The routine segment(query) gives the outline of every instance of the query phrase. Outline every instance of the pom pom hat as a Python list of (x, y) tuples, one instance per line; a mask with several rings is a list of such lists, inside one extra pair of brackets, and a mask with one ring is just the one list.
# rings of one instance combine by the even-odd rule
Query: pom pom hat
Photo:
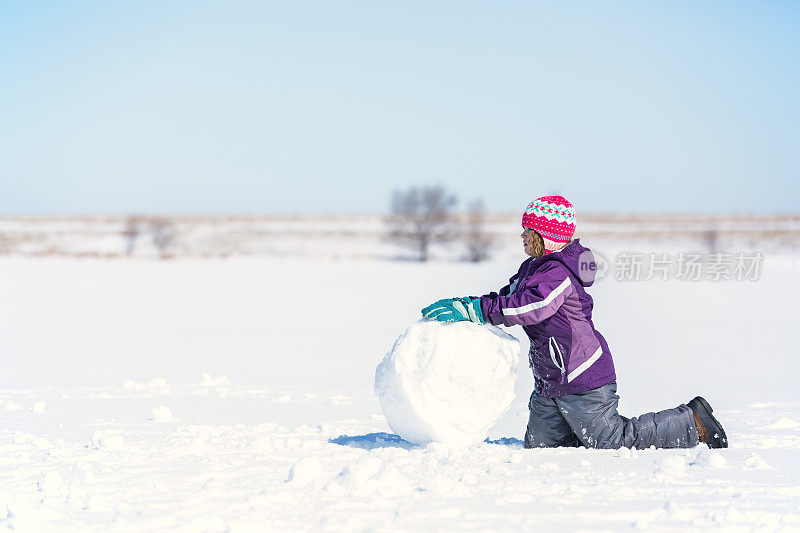
[(561, 196), (543, 196), (530, 203), (522, 216), (522, 226), (531, 228), (538, 232), (543, 238), (545, 247), (545, 253), (550, 253), (560, 249), (571, 240), (576, 228), (576, 219), (573, 205)]

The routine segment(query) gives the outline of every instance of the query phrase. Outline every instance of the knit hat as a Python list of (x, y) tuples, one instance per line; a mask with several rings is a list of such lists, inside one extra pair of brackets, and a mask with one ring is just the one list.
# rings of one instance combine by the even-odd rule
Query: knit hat
[(532, 228), (543, 237), (546, 254), (560, 249), (563, 245), (571, 240), (576, 228), (576, 219), (573, 205), (561, 196), (545, 196), (536, 199), (529, 204), (522, 217), (522, 226)]

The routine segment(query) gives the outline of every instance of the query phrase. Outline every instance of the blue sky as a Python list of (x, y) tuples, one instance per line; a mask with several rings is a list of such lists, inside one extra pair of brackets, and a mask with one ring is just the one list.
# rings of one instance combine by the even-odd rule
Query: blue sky
[(412, 185), (443, 184), (465, 201), (481, 197), (491, 210), (520, 211), (534, 197), (559, 191), (582, 212), (800, 212), (800, 4), (792, 2), (176, 2), (6, 2), (0, 3), (0, 214), (125, 213), (370, 213), (386, 211), (391, 191)]

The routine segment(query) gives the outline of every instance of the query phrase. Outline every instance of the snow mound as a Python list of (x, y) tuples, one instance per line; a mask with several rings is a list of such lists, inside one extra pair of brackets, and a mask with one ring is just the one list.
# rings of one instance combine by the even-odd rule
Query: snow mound
[(390, 428), (405, 440), (417, 444), (439, 442), (459, 446), (475, 444), (485, 440), (489, 430), (506, 412), (514, 399), (514, 386), (517, 375), (520, 347), (517, 339), (490, 325), (480, 325), (469, 322), (443, 323), (432, 321), (420, 321), (409, 326), (376, 369), (374, 389)]
[(702, 447), (692, 463), (693, 465), (704, 466), (710, 468), (725, 468), (727, 461), (720, 453), (710, 449)]
[(174, 415), (168, 407), (164, 406), (154, 407), (151, 411), (151, 419), (156, 422), (169, 422), (174, 420)]

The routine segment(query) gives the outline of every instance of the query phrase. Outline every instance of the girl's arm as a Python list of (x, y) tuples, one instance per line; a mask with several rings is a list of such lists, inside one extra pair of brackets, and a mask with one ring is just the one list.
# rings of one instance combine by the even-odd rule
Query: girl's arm
[(570, 277), (565, 268), (557, 262), (552, 261), (547, 263), (526, 283), (526, 287), (511, 294), (501, 292), (500, 294), (493, 293), (481, 297), (481, 306), (483, 314), (485, 320), (495, 325), (529, 325), (538, 323), (552, 316), (574, 290)]

